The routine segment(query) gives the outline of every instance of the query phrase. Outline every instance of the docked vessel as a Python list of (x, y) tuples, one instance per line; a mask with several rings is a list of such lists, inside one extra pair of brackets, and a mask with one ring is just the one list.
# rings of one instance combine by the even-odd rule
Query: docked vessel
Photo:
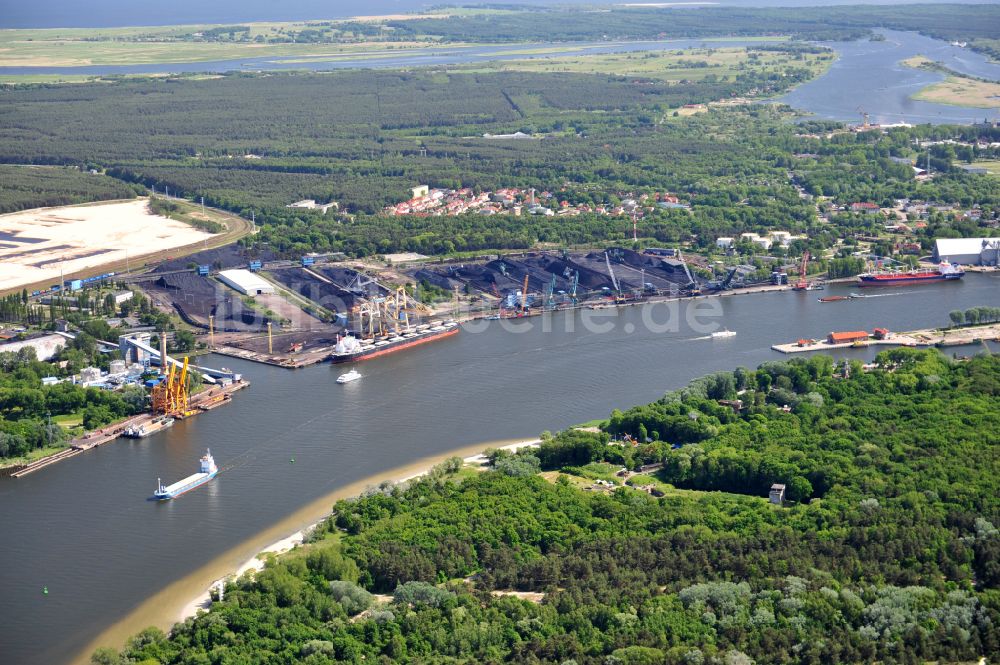
[(342, 384), (351, 382), (362, 378), (362, 376), (356, 369), (352, 369), (352, 370), (346, 373), (339, 376), (336, 381), (338, 384)]
[(167, 416), (163, 416), (148, 423), (137, 425), (132, 425), (128, 427), (121, 433), (124, 438), (141, 439), (174, 425), (174, 419)]
[(339, 339), (329, 359), (335, 363), (351, 362), (369, 359), (421, 344), (457, 334), (460, 330), (459, 324), (453, 320), (438, 324), (424, 324), (413, 327), (410, 331), (387, 335), (370, 339), (362, 339), (351, 335), (347, 335)]
[(710, 334), (712, 338), (725, 338), (732, 337), (736, 335), (736, 331), (729, 331), (728, 328), (721, 331), (716, 331)]
[(819, 302), (834, 302), (847, 300), (850, 298), (847, 296), (830, 296), (824, 297), (818, 299)]
[(956, 264), (943, 262), (936, 267), (906, 270), (881, 270), (865, 273), (858, 276), (860, 287), (909, 285), (914, 284), (955, 280), (961, 279), (965, 274), (961, 267)]
[(217, 475), (218, 469), (209, 449), (200, 460), (200, 471), (166, 487), (158, 478), (158, 486), (153, 496), (158, 500), (163, 501), (175, 498), (209, 481)]

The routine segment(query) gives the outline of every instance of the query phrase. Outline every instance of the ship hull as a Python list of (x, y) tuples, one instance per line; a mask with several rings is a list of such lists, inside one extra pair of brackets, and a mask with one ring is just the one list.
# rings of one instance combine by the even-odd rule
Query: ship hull
[(355, 362), (374, 358), (433, 341), (456, 335), (461, 330), (460, 326), (456, 325), (443, 330), (420, 333), (416, 336), (380, 346), (369, 346), (354, 353), (346, 354), (331, 354), (330, 359), (332, 363), (340, 363)]
[(944, 281), (954, 281), (959, 280), (963, 277), (964, 273), (959, 274), (933, 274), (926, 276), (906, 276), (908, 275), (878, 277), (872, 276), (859, 275), (859, 287), (901, 286), (928, 283), (934, 283)]
[(178, 497), (203, 485), (213, 479), (217, 475), (217, 471), (212, 473), (198, 474), (201, 477), (186, 481), (182, 481), (181, 487), (176, 487), (177, 484), (167, 487), (165, 492), (161, 493), (155, 493), (153, 497), (160, 501), (166, 501)]

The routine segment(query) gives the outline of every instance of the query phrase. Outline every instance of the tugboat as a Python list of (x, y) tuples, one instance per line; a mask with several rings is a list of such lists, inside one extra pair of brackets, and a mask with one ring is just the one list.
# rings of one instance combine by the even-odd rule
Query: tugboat
[(153, 496), (156, 500), (163, 501), (175, 498), (206, 483), (215, 477), (218, 473), (218, 469), (209, 449), (200, 460), (200, 473), (193, 474), (173, 484), (165, 487), (158, 478), (158, 486)]

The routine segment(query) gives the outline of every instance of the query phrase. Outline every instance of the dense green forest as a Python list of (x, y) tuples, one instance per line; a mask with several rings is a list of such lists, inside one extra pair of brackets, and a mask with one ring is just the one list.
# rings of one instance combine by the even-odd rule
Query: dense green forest
[[(377, 214), (385, 205), (407, 199), (413, 184), (472, 188), (533, 187), (575, 202), (614, 203), (629, 192), (671, 191), (691, 205), (691, 210), (658, 210), (641, 221), (641, 235), (656, 244), (690, 240), (709, 248), (718, 236), (775, 228), (810, 232), (814, 250), (830, 246), (842, 236), (880, 230), (879, 216), (837, 215), (829, 225), (819, 223), (814, 201), (799, 194), (828, 198), (835, 205), (867, 200), (887, 206), (900, 197), (982, 206), (984, 221), (996, 216), (1000, 199), (994, 180), (962, 171), (955, 165), (994, 154), (977, 148), (941, 144), (930, 147), (934, 180), (916, 181), (909, 166), (889, 158), (927, 159), (925, 149), (914, 149), (914, 139), (1000, 140), (1000, 130), (988, 127), (925, 126), (881, 132), (836, 133), (837, 122), (793, 123), (794, 115), (781, 107), (755, 105), (711, 110), (687, 118), (673, 115), (678, 105), (726, 97), (760, 85), (788, 86), (789, 80), (763, 81), (751, 70), (735, 79), (684, 84), (600, 75), (519, 73), (353, 72), (318, 74), (233, 75), (212, 81), (149, 80), (8, 90), (0, 107), (0, 161), (95, 166), (122, 180), (188, 196), (205, 196), (206, 203), (257, 218), (264, 228), (259, 238), (278, 252), (343, 251), (355, 257), (402, 250), (429, 254), (532, 247), (538, 243), (581, 244), (618, 241), (627, 236), (629, 220), (600, 217), (386, 218)], [(984, 234), (976, 222), (934, 212), (921, 238)], [(286, 208), (287, 204), (305, 198), (340, 201), (342, 214)], [(518, 130), (540, 134), (540, 140), (502, 141), (483, 139), (483, 134)]]
[(74, 168), (24, 166), (0, 164), (0, 214), (36, 207), (68, 205), (104, 200), (133, 198), (140, 193), (144, 193), (145, 188), (100, 174), (94, 174)]
[[(307, 545), (271, 561), (261, 573), (230, 583), (223, 602), (176, 626), (169, 637), (152, 628), (135, 637), (120, 655), (106, 648), (94, 654), (97, 663), (323, 663), (342, 662), (658, 664), (716, 663), (957, 662), (1000, 656), (1000, 508), (996, 480), (1000, 471), (1000, 359), (987, 356), (957, 363), (934, 351), (894, 350), (879, 355), (873, 371), (819, 357), (715, 374), (646, 406), (612, 414), (601, 433), (570, 430), (545, 439), (538, 450), (490, 454), (494, 469), (477, 474), (453, 460), (403, 487), (385, 483), (354, 500), (340, 501)], [(600, 469), (637, 468), (643, 464), (663, 465), (634, 478), (660, 487), (658, 499), (632, 483), (581, 489)], [(777, 481), (789, 487), (785, 506), (768, 503), (768, 489)], [(740, 396), (746, 408), (738, 413), (717, 400)]]

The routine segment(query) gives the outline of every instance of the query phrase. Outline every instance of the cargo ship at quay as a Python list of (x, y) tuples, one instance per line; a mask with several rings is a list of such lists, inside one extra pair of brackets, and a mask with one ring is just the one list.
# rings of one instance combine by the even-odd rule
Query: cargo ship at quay
[(959, 280), (965, 275), (964, 269), (957, 265), (943, 262), (934, 268), (930, 268), (907, 270), (881, 270), (864, 273), (858, 276), (860, 287), (900, 286), (943, 281)]
[(452, 320), (436, 324), (430, 323), (415, 326), (409, 331), (388, 334), (369, 338), (362, 338), (352, 335), (346, 335), (340, 338), (329, 357), (330, 361), (334, 363), (354, 362), (374, 358), (422, 344), (456, 335), (461, 329), (458, 323)]

